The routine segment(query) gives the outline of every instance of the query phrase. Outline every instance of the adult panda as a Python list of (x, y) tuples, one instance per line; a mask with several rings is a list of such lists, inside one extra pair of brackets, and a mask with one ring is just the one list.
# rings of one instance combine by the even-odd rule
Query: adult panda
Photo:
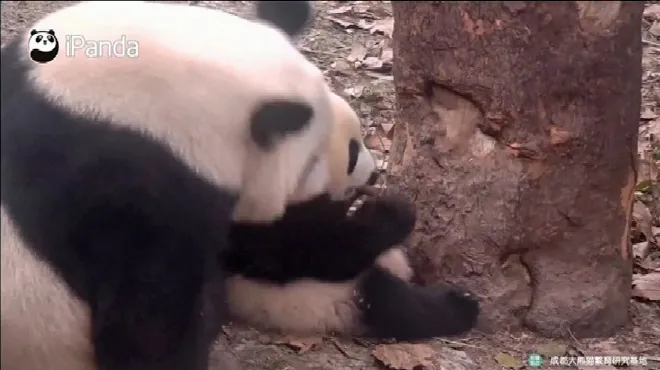
[[(227, 245), (228, 226), (234, 217), (256, 221), (279, 217), (288, 201), (304, 199), (305, 190), (316, 194), (315, 186), (323, 186), (325, 145), (333, 122), (331, 104), (321, 72), (293, 47), (289, 38), (302, 30), (308, 19), (280, 20), (289, 34), (272, 25), (279, 20), (251, 22), (220, 11), (179, 4), (117, 1), (79, 3), (46, 16), (2, 49), (1, 86), (2, 231), (1, 300), (1, 365), (3, 369), (62, 370), (120, 369), (124, 370), (207, 369), (210, 320), (224, 320), (223, 303), (218, 303), (219, 312), (205, 311), (207, 287), (218, 279), (224, 289), (223, 273), (214, 256)], [(87, 57), (84, 50), (72, 51), (66, 36), (80, 35), (90, 42), (125, 39), (139, 42), (138, 58)], [(286, 4), (296, 10), (282, 14), (310, 14), (307, 1)], [(212, 291), (222, 302), (224, 290)], [(276, 16), (276, 12), (260, 12), (266, 17)], [(43, 42), (56, 42), (40, 50)], [(38, 54), (36, 63), (28, 58)]]
[(227, 249), (223, 259), (231, 276), (228, 280), (228, 303), (233, 317), (259, 328), (272, 329), (295, 335), (313, 335), (333, 333), (370, 336), (378, 339), (417, 340), (460, 334), (469, 330), (475, 325), (480, 310), (478, 301), (470, 292), (457, 287), (422, 287), (409, 284), (413, 274), (404, 251), (397, 247), (412, 232), (416, 219), (415, 211), (410, 204), (393, 197), (368, 199), (352, 216), (346, 216), (351, 202), (342, 196), (347, 189), (370, 182), (376, 166), (372, 157), (362, 141), (359, 119), (346, 101), (333, 94), (333, 106), (336, 120), (328, 156), (332, 170), (327, 193), (312, 200), (289, 206), (282, 218), (269, 225), (237, 223), (230, 232), (231, 248)]

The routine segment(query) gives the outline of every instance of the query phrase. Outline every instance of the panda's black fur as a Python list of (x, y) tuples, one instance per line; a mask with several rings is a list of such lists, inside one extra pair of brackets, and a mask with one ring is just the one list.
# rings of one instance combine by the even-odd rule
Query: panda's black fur
[[(239, 124), (235, 118), (220, 128), (221, 136), (214, 146), (240, 145), (245, 130), (255, 145), (243, 158), (220, 157), (200, 158), (197, 152), (177, 151), (183, 147), (194, 151), (199, 142), (182, 140), (175, 149), (165, 137), (140, 128), (140, 121), (122, 122), (128, 117), (149, 117), (157, 127), (160, 103), (176, 112), (224, 105), (231, 95), (205, 95), (208, 100), (176, 110), (177, 101), (163, 102), (158, 94), (194, 99), (199, 88), (207, 88), (200, 66), (181, 69), (181, 74), (200, 71), (200, 81), (187, 81), (193, 87), (167, 86), (169, 75), (156, 80), (147, 75), (101, 74), (106, 63), (117, 63), (128, 71), (131, 67), (121, 60), (74, 61), (63, 55), (48, 63), (32, 66), (24, 34), (2, 47), (1, 135), (2, 265), (2, 368), (36, 370), (44, 369), (201, 370), (208, 368), (208, 348), (225, 317), (224, 269), (215, 256), (227, 246), (228, 227), (243, 196), (242, 178), (230, 177), (252, 167), (279, 155), (281, 141), (294, 145), (304, 138), (307, 152), (288, 151), (302, 162), (290, 167), (291, 176), (302, 174), (303, 163), (316, 158), (314, 143), (322, 143), (328, 123), (322, 75), (294, 52), (284, 64), (310, 71), (310, 79), (303, 88), (318, 89), (318, 104), (288, 97), (263, 98), (264, 104), (255, 106), (251, 121)], [(59, 25), (73, 27), (89, 21), (79, 32), (111, 33), (101, 27), (136, 16), (129, 12), (180, 6), (141, 2), (114, 4), (99, 2), (74, 5), (74, 22)], [(181, 7), (164, 10), (170, 14), (186, 12), (192, 26), (196, 16), (217, 17), (213, 10), (194, 10)], [(178, 122), (180, 126), (223, 125), (222, 115), (211, 119)], [(143, 55), (134, 63), (144, 63), (157, 46), (143, 42)], [(185, 62), (161, 60), (152, 74)], [(260, 205), (258, 198), (246, 199), (245, 213)], [(119, 85), (109, 85), (106, 99), (102, 89), (115, 81), (128, 85), (125, 97)], [(250, 31), (252, 26), (225, 17), (218, 22), (231, 21)], [(138, 85), (134, 78), (144, 78), (143, 83), (167, 84), (160, 87)], [(148, 24), (131, 24), (134, 37)], [(265, 185), (248, 183), (254, 196)], [(237, 29), (236, 49), (246, 36)], [(283, 37), (269, 33), (261, 27), (258, 31), (276, 40)], [(206, 167), (194, 167), (196, 159), (204, 160)], [(87, 11), (100, 18), (79, 17)], [(227, 116), (242, 112), (232, 107)], [(94, 25), (107, 14), (109, 21)], [(162, 23), (165, 19), (141, 18)], [(232, 86), (216, 86), (221, 92)], [(235, 136), (222, 136), (223, 129)], [(273, 212), (283, 205), (273, 204)], [(69, 81), (63, 73), (72, 73)]]
[(345, 100), (333, 93), (334, 125), (327, 158), (331, 168), (328, 193), (309, 201), (288, 206), (283, 217), (268, 225), (258, 225), (242, 222), (235, 224), (230, 231), (230, 247), (223, 257), (229, 274), (227, 291), (230, 311), (234, 318), (262, 329), (273, 329), (293, 335), (335, 334), (366, 335), (381, 339), (416, 340), (460, 334), (472, 328), (479, 314), (479, 303), (473, 295), (458, 287), (419, 287), (410, 282), (413, 272), (405, 253), (399, 246), (412, 231), (416, 218), (414, 207), (404, 200), (394, 197), (368, 199), (352, 216), (346, 216), (351, 203), (344, 193), (352, 187), (372, 183), (377, 170), (374, 159), (362, 140), (359, 117)]

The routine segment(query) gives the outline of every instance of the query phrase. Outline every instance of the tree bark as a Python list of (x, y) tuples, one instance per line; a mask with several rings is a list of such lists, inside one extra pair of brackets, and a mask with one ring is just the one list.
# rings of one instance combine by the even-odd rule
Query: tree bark
[(485, 312), (479, 325), (483, 330), (521, 329), (521, 324), (549, 336), (607, 336), (626, 323), (631, 289), (631, 254), (628, 234), (636, 175), (637, 134), (641, 99), (641, 19), (644, 2), (592, 1), (558, 2), (504, 2), (394, 2), (394, 79), (399, 107), (392, 149), (392, 176), (395, 190), (409, 193), (418, 206), (419, 222), (409, 244), (411, 256), (423, 284), (448, 281), (468, 286), (481, 296)]

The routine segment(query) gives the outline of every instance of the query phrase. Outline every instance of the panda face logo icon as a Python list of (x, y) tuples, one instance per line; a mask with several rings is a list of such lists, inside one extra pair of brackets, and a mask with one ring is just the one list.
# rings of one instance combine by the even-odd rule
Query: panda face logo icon
[(40, 31), (33, 29), (30, 34), (29, 43), (28, 47), (29, 47), (30, 58), (35, 62), (43, 64), (54, 60), (59, 51), (59, 42), (56, 37), (54, 30)]

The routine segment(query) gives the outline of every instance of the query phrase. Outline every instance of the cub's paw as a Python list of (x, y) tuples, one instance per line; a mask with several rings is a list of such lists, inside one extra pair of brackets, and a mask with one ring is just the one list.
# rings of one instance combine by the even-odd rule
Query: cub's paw
[(464, 288), (458, 286), (446, 284), (446, 285), (435, 287), (424, 287), (430, 297), (434, 297), (429, 302), (428, 308), (436, 313), (438, 317), (443, 319), (433, 325), (438, 325), (434, 329), (436, 336), (443, 336), (460, 335), (472, 329), (477, 323), (480, 312), (480, 300), (475, 294)]
[(416, 220), (416, 211), (414, 205), (402, 198), (389, 196), (369, 199), (355, 212), (354, 217), (367, 226), (370, 232), (374, 232), (374, 237), (382, 240), (387, 244), (391, 246), (403, 242), (413, 230)]

